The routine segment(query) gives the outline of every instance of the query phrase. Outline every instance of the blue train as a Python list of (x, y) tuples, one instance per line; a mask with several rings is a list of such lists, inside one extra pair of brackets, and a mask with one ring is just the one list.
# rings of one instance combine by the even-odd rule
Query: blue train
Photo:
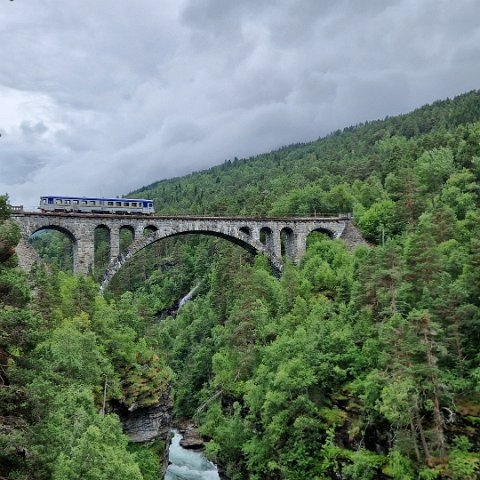
[(40, 204), (39, 208), (42, 213), (53, 212), (70, 212), (93, 213), (132, 214), (154, 214), (153, 200), (143, 199), (111, 198), (77, 197), (57, 196), (42, 196), (40, 199)]

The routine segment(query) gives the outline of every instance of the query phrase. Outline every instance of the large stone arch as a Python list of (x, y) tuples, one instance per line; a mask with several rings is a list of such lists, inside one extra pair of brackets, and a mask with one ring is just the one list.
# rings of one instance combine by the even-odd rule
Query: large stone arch
[(101, 290), (103, 291), (108, 285), (115, 274), (133, 257), (139, 252), (148, 246), (159, 241), (175, 236), (197, 234), (213, 236), (227, 240), (245, 249), (253, 254), (262, 253), (266, 255), (269, 259), (273, 270), (277, 273), (281, 273), (283, 266), (281, 260), (268, 250), (267, 246), (242, 231), (238, 231), (236, 235), (231, 233), (227, 233), (220, 230), (200, 229), (195, 229), (189, 228), (181, 231), (167, 232), (159, 230), (134, 242), (130, 248), (120, 254), (118, 257), (111, 261), (104, 274), (101, 281)]

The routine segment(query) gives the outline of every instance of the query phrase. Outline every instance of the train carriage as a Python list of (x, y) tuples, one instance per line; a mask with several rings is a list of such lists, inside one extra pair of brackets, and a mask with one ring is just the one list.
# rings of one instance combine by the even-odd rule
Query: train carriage
[(55, 212), (62, 212), (67, 213), (71, 212), (90, 213), (133, 214), (154, 214), (153, 201), (148, 199), (107, 198), (83, 197), (51, 196), (42, 196), (40, 199), (40, 204), (39, 208), (42, 213)]

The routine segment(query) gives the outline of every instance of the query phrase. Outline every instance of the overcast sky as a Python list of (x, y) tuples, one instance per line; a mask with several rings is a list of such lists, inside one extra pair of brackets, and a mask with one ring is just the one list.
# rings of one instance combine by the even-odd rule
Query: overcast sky
[(49, 0), (0, 0), (0, 39), (2, 58), (0, 69), (0, 193), (9, 192), (12, 204), (37, 205), (40, 194), (117, 196), (157, 180), (196, 171), (233, 158), (265, 152), (287, 144), (316, 139), (338, 128), (407, 111), (437, 99), (449, 97), (480, 87), (480, 0)]

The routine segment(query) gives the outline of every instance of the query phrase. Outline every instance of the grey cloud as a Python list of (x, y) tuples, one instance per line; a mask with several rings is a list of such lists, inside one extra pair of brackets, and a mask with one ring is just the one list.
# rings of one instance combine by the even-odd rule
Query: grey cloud
[(162, 143), (167, 146), (182, 143), (198, 142), (206, 135), (198, 125), (184, 118), (180, 118), (178, 119), (174, 119), (163, 127), (162, 132)]
[(43, 169), (47, 163), (46, 159), (42, 158), (42, 153), (37, 150), (25, 148), (21, 149), (14, 145), (9, 145), (3, 148), (2, 156), (4, 160), (0, 161), (0, 184), (3, 188), (3, 192), (9, 190), (4, 186), (3, 179), (9, 179), (7, 184), (16, 184), (30, 181), (35, 175), (35, 174)]
[[(0, 2), (0, 41), (9, 59), (0, 66), (0, 130), (5, 133), (0, 140), (0, 191), (9, 191), (13, 200), (33, 205), (40, 194), (48, 193), (117, 195), (165, 177), (180, 175), (219, 163), (228, 158), (252, 155), (294, 142), (311, 140), (343, 126), (405, 111), (438, 98), (455, 95), (478, 86), (480, 4), (475, 0), (387, 0), (240, 0), (196, 0), (121, 2), (114, 0), (71, 2), (40, 0), (36, 2)], [(6, 109), (1, 108), (2, 97), (10, 100)]]
[(229, 36), (233, 34), (239, 34), (244, 16), (255, 16), (262, 13), (265, 9), (270, 8), (274, 9), (283, 3), (272, 0), (246, 0), (239, 2), (232, 2), (220, 0), (189, 0), (185, 5), (182, 11), (181, 16), (182, 21), (189, 26), (205, 31), (209, 31), (217, 35), (224, 35)]
[(47, 132), (48, 132), (48, 127), (41, 121), (34, 124), (27, 122), (22, 122), (20, 127), (25, 137), (29, 138), (33, 138), (41, 136)]

